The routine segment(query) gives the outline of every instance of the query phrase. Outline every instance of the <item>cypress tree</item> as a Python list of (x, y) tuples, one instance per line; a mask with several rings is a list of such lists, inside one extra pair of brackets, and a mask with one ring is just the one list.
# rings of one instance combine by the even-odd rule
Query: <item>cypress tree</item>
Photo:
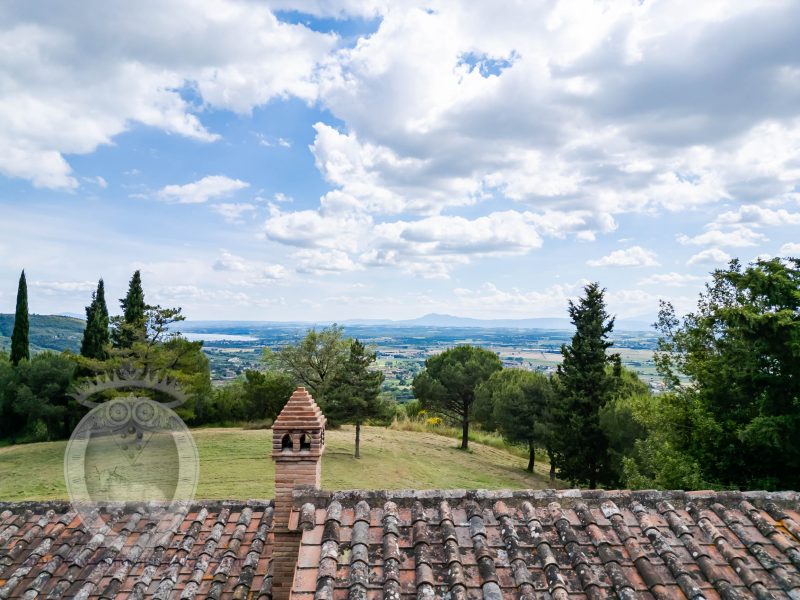
[(144, 299), (144, 293), (142, 287), (140, 271), (136, 270), (129, 283), (128, 291), (125, 298), (120, 299), (120, 303), (123, 313), (122, 318), (117, 320), (115, 329), (112, 335), (115, 348), (130, 348), (137, 337), (143, 337), (146, 332), (146, 316), (147, 306)]
[(606, 350), (613, 345), (607, 338), (614, 326), (614, 319), (605, 312), (604, 291), (597, 283), (591, 283), (584, 288), (585, 296), (576, 303), (569, 301), (569, 314), (576, 330), (569, 345), (562, 345), (563, 362), (558, 368), (557, 384), (560, 397), (557, 464), (561, 477), (572, 482), (588, 483), (590, 488), (595, 488), (597, 484), (609, 481), (612, 476), (608, 451), (608, 441), (600, 426), (599, 412), (613, 393), (615, 380), (613, 374), (617, 369), (609, 370), (607, 366), (618, 364), (618, 355), (608, 355)]
[(29, 337), (29, 321), (26, 276), (23, 269), (20, 277), (16, 302), (16, 311), (11, 343), (11, 353), (10, 357), (12, 364), (16, 365), (23, 359), (30, 360)]
[(109, 319), (104, 290), (104, 280), (100, 278), (97, 289), (92, 295), (92, 303), (86, 307), (86, 324), (81, 347), (81, 355), (90, 358), (101, 360), (108, 358), (107, 346), (110, 340), (109, 331)]

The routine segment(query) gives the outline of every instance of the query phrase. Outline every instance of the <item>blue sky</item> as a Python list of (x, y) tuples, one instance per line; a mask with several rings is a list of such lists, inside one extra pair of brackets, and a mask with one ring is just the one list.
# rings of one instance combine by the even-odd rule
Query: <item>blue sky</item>
[(709, 272), (733, 257), (800, 255), (800, 44), (793, 25), (800, 21), (800, 2), (579, 1), (506, 3), (450, 2), (178, 0), (119, 3), (85, 0), (81, 12), (65, 1), (46, 5), (14, 0), (0, 5), (0, 283), (0, 312), (12, 312), (19, 270), (26, 268), (32, 312), (82, 312), (100, 275), (112, 300), (122, 296), (133, 269), (141, 269), (148, 302), (182, 306), (190, 319), (341, 320), (352, 318), (412, 318), (432, 311), (485, 318), (564, 316), (567, 302), (590, 280), (607, 287), (610, 309), (622, 318), (652, 319), (662, 297), (689, 311)]

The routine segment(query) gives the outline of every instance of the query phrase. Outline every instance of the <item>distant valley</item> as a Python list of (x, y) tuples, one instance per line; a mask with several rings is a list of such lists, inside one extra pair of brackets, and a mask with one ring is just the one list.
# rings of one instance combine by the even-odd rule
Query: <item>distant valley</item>
[[(387, 322), (381, 321), (343, 322), (344, 333), (376, 348), (379, 364), (386, 376), (385, 388), (400, 401), (412, 399), (411, 382), (428, 356), (458, 344), (469, 344), (490, 348), (499, 354), (505, 366), (553, 372), (561, 359), (560, 346), (571, 341), (572, 327), (568, 320), (546, 319), (551, 328), (515, 327), (485, 324), (479, 320), (464, 320), (454, 317), (443, 319), (447, 315), (432, 315), (415, 321)], [(247, 369), (260, 366), (263, 348), (277, 348), (287, 343), (298, 341), (309, 327), (323, 327), (330, 324), (217, 321), (196, 321), (180, 323), (180, 331), (190, 339), (202, 340), (212, 366), (212, 376), (216, 381), (234, 378)], [(616, 351), (620, 353), (624, 364), (638, 373), (654, 389), (661, 387), (652, 358), (658, 335), (652, 330), (638, 331), (618, 329), (612, 335)], [(455, 323), (461, 321), (481, 325), (434, 325), (429, 323)]]
[[(560, 346), (569, 341), (572, 334), (572, 325), (564, 319), (484, 320), (433, 314), (416, 319), (403, 321), (378, 320), (341, 322), (346, 334), (376, 347), (379, 364), (386, 376), (385, 389), (402, 402), (412, 398), (411, 382), (429, 355), (458, 344), (473, 344), (492, 349), (499, 354), (505, 365), (548, 372), (552, 372), (560, 360)], [(309, 327), (326, 327), (330, 322), (186, 321), (174, 328), (190, 339), (202, 341), (211, 366), (213, 380), (219, 382), (235, 378), (248, 369), (260, 367), (263, 348), (276, 348), (299, 339)], [(657, 335), (643, 324), (641, 330), (632, 329), (636, 322), (621, 322), (612, 335), (616, 350), (621, 354), (625, 365), (636, 371), (656, 390), (660, 385), (652, 358)], [(49, 315), (31, 315), (31, 342), (33, 351), (52, 350), (59, 352), (64, 350), (79, 351), (85, 321), (71, 316)], [(13, 327), (13, 315), (0, 313), (0, 349), (8, 351)]]

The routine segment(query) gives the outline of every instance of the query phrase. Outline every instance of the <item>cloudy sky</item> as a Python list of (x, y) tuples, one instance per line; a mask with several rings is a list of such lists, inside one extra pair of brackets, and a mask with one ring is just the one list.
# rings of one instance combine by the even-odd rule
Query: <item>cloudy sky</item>
[(41, 2), (7, 0), (0, 4), (0, 312), (12, 312), (19, 269), (26, 268), (32, 312), (81, 312), (98, 278), (104, 276), (110, 299), (122, 297), (132, 270), (141, 268), (148, 302), (182, 306), (190, 319), (324, 320), (363, 317), (408, 318), (434, 312), (480, 317), (564, 316), (566, 303), (590, 279), (605, 285), (612, 311), (625, 318), (652, 318), (659, 298), (672, 299), (682, 311), (690, 308), (708, 272), (735, 257), (800, 253), (800, 0), (774, 0), (444, 1), (324, 0), (172, 0)]

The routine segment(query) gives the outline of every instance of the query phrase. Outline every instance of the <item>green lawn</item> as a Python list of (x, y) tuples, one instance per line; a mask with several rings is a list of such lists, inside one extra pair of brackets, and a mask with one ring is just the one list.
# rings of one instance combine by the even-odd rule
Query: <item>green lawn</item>
[[(362, 459), (352, 458), (353, 427), (326, 432), (327, 449), (323, 461), (323, 488), (331, 490), (362, 488), (370, 489), (527, 488), (550, 488), (545, 464), (537, 464), (537, 473), (530, 475), (524, 471), (526, 460), (502, 450), (471, 442), (471, 452), (458, 451), (456, 440), (429, 433), (399, 431), (376, 427), (362, 427)], [(237, 499), (272, 498), (274, 490), (274, 466), (269, 456), (272, 432), (268, 430), (198, 429), (192, 431), (200, 456), (200, 480), (196, 497), (209, 499), (224, 498)], [(66, 441), (0, 447), (0, 501), (64, 499), (66, 495), (63, 471), (63, 459)]]

